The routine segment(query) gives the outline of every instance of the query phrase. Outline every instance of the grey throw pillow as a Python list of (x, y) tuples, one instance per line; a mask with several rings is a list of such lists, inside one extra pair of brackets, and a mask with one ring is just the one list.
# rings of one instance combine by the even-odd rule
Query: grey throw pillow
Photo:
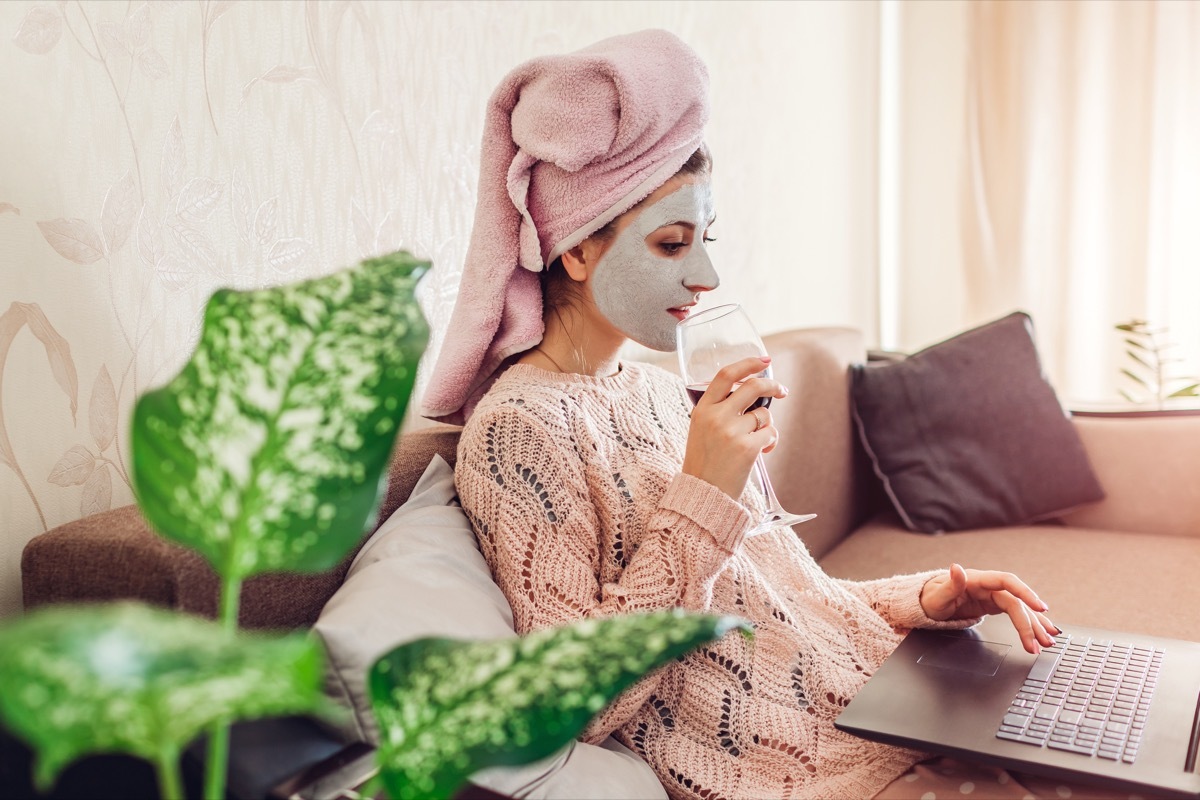
[[(351, 712), (342, 731), (348, 737), (377, 744), (380, 735), (370, 707), (366, 673), (377, 658), (402, 643), (430, 635), (461, 639), (494, 639), (515, 636), (510, 607), (491, 576), (466, 514), (459, 507), (452, 468), (439, 456), (435, 456), (407, 499), (372, 535), (351, 564), (345, 581), (324, 607), (314, 629), (326, 647), (329, 667), (328, 687), (331, 697)], [(519, 767), (493, 767), (474, 774), (472, 784), (522, 800), (596, 800), (624, 798), (667, 798), (651, 767), (610, 736), (598, 746), (577, 741), (545, 759)]]
[(909, 529), (929, 533), (1029, 523), (1054, 517), (1104, 497), (1079, 437), (1041, 369), (1028, 314), (1017, 312), (942, 342), (900, 361), (852, 368), (854, 413), (861, 439), (898, 514)]

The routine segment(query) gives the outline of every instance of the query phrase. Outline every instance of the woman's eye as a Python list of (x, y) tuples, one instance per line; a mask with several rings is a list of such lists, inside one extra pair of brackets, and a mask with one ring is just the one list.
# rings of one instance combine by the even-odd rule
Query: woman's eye
[(703, 238), (703, 242), (708, 243), (713, 243), (717, 241), (716, 237), (707, 237), (707, 236)]
[(687, 245), (683, 242), (662, 242), (659, 246), (667, 255), (674, 255), (681, 249)]

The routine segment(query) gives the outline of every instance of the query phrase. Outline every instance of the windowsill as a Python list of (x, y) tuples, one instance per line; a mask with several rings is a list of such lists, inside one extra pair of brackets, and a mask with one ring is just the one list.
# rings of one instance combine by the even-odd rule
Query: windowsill
[(1181, 417), (1200, 416), (1200, 406), (1175, 406), (1163, 409), (1159, 409), (1127, 404), (1081, 404), (1070, 409), (1072, 416), (1087, 417), (1150, 418)]

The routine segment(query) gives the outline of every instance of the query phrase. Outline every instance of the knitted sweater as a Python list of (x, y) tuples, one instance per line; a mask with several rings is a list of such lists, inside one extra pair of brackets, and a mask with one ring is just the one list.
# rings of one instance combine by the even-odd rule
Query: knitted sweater
[(835, 717), (894, 648), (905, 628), (938, 626), (922, 612), (918, 593), (932, 573), (866, 582), (843, 581), (826, 576), (790, 527), (748, 538), (744, 534), (763, 501), (750, 487), (738, 503), (711, 484), (681, 472), (691, 408), (678, 378), (653, 366), (626, 362), (615, 376), (600, 378), (552, 373), (524, 363), (509, 367), (480, 403), (461, 434), (456, 472), (458, 490), (494, 576), (511, 605), (518, 633), (580, 619), (677, 607), (742, 616), (754, 625), (753, 641), (734, 633), (665, 667), (631, 687), (593, 721), (583, 738), (596, 742), (611, 733), (646, 759), (673, 797), (717, 798), (870, 797), (921, 758), (921, 754), (860, 739), (835, 729)]

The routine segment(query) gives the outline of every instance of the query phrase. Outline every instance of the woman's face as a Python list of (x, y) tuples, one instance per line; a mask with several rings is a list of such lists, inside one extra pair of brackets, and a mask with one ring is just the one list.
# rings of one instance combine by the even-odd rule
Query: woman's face
[(614, 237), (599, 258), (590, 277), (591, 290), (597, 309), (621, 333), (647, 347), (663, 351), (675, 349), (675, 324), (686, 317), (699, 292), (717, 288), (719, 280), (707, 253), (708, 231), (714, 220), (711, 185), (706, 176), (676, 176), (616, 221)]

